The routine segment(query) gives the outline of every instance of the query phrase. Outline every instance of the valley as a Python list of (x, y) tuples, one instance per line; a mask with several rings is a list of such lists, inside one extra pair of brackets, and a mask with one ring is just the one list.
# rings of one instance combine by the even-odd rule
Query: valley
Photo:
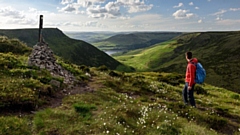
[[(240, 133), (240, 115), (239, 105), (240, 107), (239, 80), (239, 64), (238, 59), (232, 59), (239, 57), (239, 32), (206, 32), (202, 33), (185, 33), (166, 41), (157, 43), (153, 45), (127, 51), (123, 53), (119, 53), (109, 56), (96, 47), (82, 48), (77, 50), (86, 49), (88, 53), (82, 53), (78, 52), (78, 55), (93, 63), (90, 55), (95, 55), (101, 52), (95, 60), (100, 62), (103, 66), (95, 66), (87, 63), (79, 65), (68, 61), (65, 57), (61, 57), (55, 54), (56, 63), (73, 75), (75, 79), (71, 83), (67, 84), (63, 77), (54, 75), (49, 71), (36, 66), (28, 65), (28, 58), (32, 51), (31, 45), (29, 48), (30, 41), (26, 43), (16, 38), (9, 38), (5, 36), (0, 36), (0, 87), (0, 134), (14, 134), (35, 135), (44, 134), (48, 135), (53, 134), (59, 134), (63, 135), (74, 134), (135, 134), (139, 135), (152, 134), (176, 134), (189, 135), (193, 134), (206, 135), (236, 135)], [(196, 85), (195, 90), (195, 96), (197, 107), (185, 106), (182, 100), (182, 90), (184, 82), (185, 63), (184, 54), (186, 50), (191, 50), (196, 58), (198, 58), (206, 69), (207, 73), (207, 78), (204, 85)], [(78, 42), (85, 43), (84, 41), (59, 40), (65, 43), (55, 48), (55, 43), (61, 43), (49, 41), (55, 37), (55, 41), (64, 37), (55, 30), (49, 31), (48, 36), (49, 47), (52, 48), (54, 53), (73, 45), (79, 46)], [(104, 65), (101, 61), (105, 60), (105, 54), (125, 66), (119, 66), (113, 69), (108, 65)], [(21, 30), (22, 34), (15, 34), (23, 39), (24, 30)], [(82, 46), (92, 46), (87, 43)], [(74, 60), (79, 58), (75, 56)]]
[[(213, 85), (230, 89), (236, 92), (240, 92), (240, 87), (238, 82), (240, 81), (239, 70), (240, 70), (239, 63), (237, 58), (239, 58), (240, 44), (239, 40), (240, 36), (238, 31), (223, 32), (219, 31), (220, 32), (206, 32), (184, 33), (159, 33), (159, 36), (155, 33), (142, 33), (144, 32), (137, 33), (121, 34), (112, 36), (112, 37), (93, 43), (97, 48), (106, 52), (110, 51), (114, 51), (114, 49), (118, 49), (118, 53), (111, 54), (112, 57), (122, 63), (133, 68), (137, 71), (141, 71), (142, 72), (146, 71), (169, 72), (174, 72), (182, 74), (186, 73), (185, 72), (185, 64), (184, 53), (187, 51), (192, 51), (195, 57), (199, 59), (207, 70), (207, 74), (206, 83), (209, 83)], [(151, 43), (150, 41), (155, 41)]]

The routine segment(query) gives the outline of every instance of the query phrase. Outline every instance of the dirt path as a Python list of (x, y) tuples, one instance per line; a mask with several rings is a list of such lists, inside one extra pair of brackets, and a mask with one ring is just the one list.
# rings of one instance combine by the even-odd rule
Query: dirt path
[[(88, 85), (90, 84), (88, 83), (82, 83), (80, 84), (79, 84), (75, 86), (70, 88), (64, 89), (56, 93), (55, 94), (54, 96), (48, 99), (48, 103), (49, 102), (47, 105), (41, 106), (40, 110), (41, 109), (48, 107), (53, 108), (60, 106), (61, 106), (62, 102), (62, 99), (67, 96), (71, 95), (82, 94), (88, 92), (93, 92), (96, 90)], [(92, 81), (91, 79), (90, 81)]]

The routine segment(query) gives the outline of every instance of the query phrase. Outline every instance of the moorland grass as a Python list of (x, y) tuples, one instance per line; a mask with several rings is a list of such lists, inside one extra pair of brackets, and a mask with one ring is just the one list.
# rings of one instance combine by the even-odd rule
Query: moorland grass
[[(67, 95), (62, 101), (60, 106), (53, 108), (43, 108), (32, 113), (19, 110), (13, 113), (9, 112), (2, 112), (0, 118), (0, 134), (21, 134), (46, 135), (59, 134), (63, 135), (76, 134), (96, 134), (101, 135), (108, 134), (151, 135), (159, 134), (184, 135), (212, 135), (231, 134), (236, 135), (240, 133), (240, 113), (239, 104), (240, 106), (239, 94), (217, 87), (206, 84), (199, 86), (198, 93), (195, 93), (197, 108), (184, 105), (182, 100), (183, 76), (175, 73), (147, 72), (126, 73), (110, 70), (104, 66), (97, 68), (89, 68), (89, 74), (93, 77), (84, 80), (93, 91), (74, 95)], [(41, 105), (42, 102), (47, 102), (46, 98), (39, 98), (38, 90), (47, 89), (51, 88), (48, 82), (41, 79), (47, 80), (52, 77), (48, 71), (26, 66), (24, 63), (25, 58), (18, 57), (18, 54), (0, 54), (2, 57), (0, 63), (2, 63), (0, 80), (1, 108), (8, 109), (12, 103), (29, 103)], [(60, 63), (77, 76), (83, 76), (84, 72), (81, 67), (64, 62), (59, 59)], [(39, 97), (46, 97), (50, 95), (46, 94)]]

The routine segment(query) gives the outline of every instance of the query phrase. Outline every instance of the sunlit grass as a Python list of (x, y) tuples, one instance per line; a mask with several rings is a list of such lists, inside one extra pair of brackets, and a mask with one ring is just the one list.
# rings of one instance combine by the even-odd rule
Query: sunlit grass
[[(53, 108), (47, 108), (37, 111), (34, 114), (17, 116), (0, 117), (0, 122), (3, 126), (0, 129), (0, 133), (5, 134), (22, 134), (20, 133), (41, 135), (44, 134), (60, 134), (64, 135), (75, 134), (94, 134), (103, 135), (107, 134), (120, 135), (126, 134), (133, 135), (153, 135), (157, 134), (186, 135), (214, 135), (224, 133), (239, 134), (239, 125), (240, 121), (236, 120), (240, 118), (239, 103), (239, 94), (220, 88), (208, 85), (208, 84), (199, 86), (207, 92), (203, 94), (195, 94), (197, 108), (193, 108), (189, 106), (184, 106), (182, 99), (183, 76), (175, 73), (143, 72), (127, 73), (123, 73), (102, 68), (90, 68), (89, 73), (93, 76), (89, 82), (85, 81), (94, 91), (81, 94), (66, 96), (59, 107)], [(31, 70), (27, 68), (21, 69), (11, 69), (1, 73), (3, 76), (0, 77), (0, 88), (4, 88), (0, 94), (5, 95), (5, 99), (13, 99), (17, 102), (19, 97), (31, 101), (26, 97), (36, 96), (36, 94), (27, 93), (35, 89), (42, 89), (49, 86), (49, 84), (42, 83), (38, 77), (51, 77), (47, 71), (40, 72), (36, 69)], [(84, 72), (78, 66), (61, 63), (67, 68), (77, 75), (81, 76)], [(19, 89), (23, 88), (21, 94), (17, 92), (15, 86)], [(10, 73), (12, 75), (8, 77), (4, 76)], [(9, 130), (14, 128), (14, 132)], [(3, 124), (6, 120), (6, 125)], [(12, 98), (6, 98), (7, 96)]]
[[(132, 134), (141, 135), (164, 134), (175, 134), (190, 135), (194, 134), (205, 135), (214, 135), (218, 134), (213, 128), (220, 129), (217, 125), (221, 126), (228, 122), (228, 120), (221, 117), (215, 112), (217, 108), (213, 106), (203, 106), (202, 102), (209, 100), (214, 103), (218, 102), (219, 97), (211, 97), (211, 94), (218, 89), (207, 85), (204, 88), (208, 89), (210, 94), (204, 98), (202, 95), (196, 95), (196, 98), (200, 104), (197, 106), (206, 108), (206, 110), (201, 110), (194, 108), (183, 106), (181, 94), (180, 94), (182, 87), (172, 86), (166, 83), (158, 82), (153, 77), (149, 77), (155, 73), (144, 73), (145, 77), (142, 81), (141, 86), (131, 86), (134, 90), (132, 94), (130, 89), (124, 90), (131, 85), (131, 80), (124, 83), (120, 83), (121, 79), (119, 78), (111, 77), (105, 72), (95, 72), (96, 76), (98, 79), (97, 83), (102, 86), (92, 93), (88, 93), (66, 97), (61, 106), (55, 109), (49, 109), (39, 112), (35, 117), (35, 126), (34, 130), (39, 133), (48, 134), (53, 132), (64, 134)], [(80, 104), (81, 105), (96, 108), (92, 110), (87, 110), (91, 112), (90, 116), (80, 114), (84, 112), (77, 112), (75, 106)], [(141, 87), (145, 84), (150, 84), (148, 94), (146, 95), (145, 87)], [(103, 83), (110, 79), (114, 84), (103, 85), (105, 84)], [(132, 74), (128, 73), (128, 74), (132, 80), (137, 73)], [(69, 125), (67, 127), (62, 123)], [(75, 120), (70, 122), (73, 118)]]
[(152, 63), (152, 62), (157, 60), (157, 59), (161, 58), (164, 53), (171, 52), (175, 47), (171, 45), (177, 41), (168, 41), (163, 43), (157, 44), (148, 48), (131, 51), (127, 53), (120, 56), (114, 56), (114, 58), (125, 64), (133, 67), (139, 71), (144, 71), (149, 70), (155, 68), (154, 64), (153, 66)]

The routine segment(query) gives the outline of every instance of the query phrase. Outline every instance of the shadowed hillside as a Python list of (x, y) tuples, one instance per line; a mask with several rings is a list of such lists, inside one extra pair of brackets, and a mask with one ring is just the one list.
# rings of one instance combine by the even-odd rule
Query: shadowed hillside
[[(62, 57), (66, 60), (79, 65), (95, 66), (97, 67), (103, 65), (105, 65), (111, 69), (115, 69), (119, 66), (124, 67), (123, 65), (111, 57), (90, 44), (87, 43), (83, 41), (79, 40), (72, 39), (66, 36), (63, 32), (56, 28), (46, 28), (48, 29), (43, 29), (43, 36), (44, 40), (48, 43), (50, 47), (54, 52), (54, 54), (55, 54)], [(35, 45), (38, 41), (38, 29), (18, 29), (16, 30), (0, 30), (0, 35), (4, 35), (10, 38), (17, 38), (22, 41), (26, 43), (27, 45), (31, 47)]]
[(216, 86), (227, 88), (234, 91), (240, 92), (240, 88), (239, 84), (240, 80), (240, 64), (239, 60), (240, 56), (240, 32), (236, 31), (237, 32), (212, 32), (190, 33), (184, 34), (179, 36), (175, 38), (171, 41), (164, 44), (159, 44), (150, 47), (146, 49), (140, 50), (134, 53), (132, 52), (120, 56), (114, 57), (124, 63), (134, 67), (139, 70), (135, 65), (143, 64), (143, 66), (137, 66), (139, 67), (143, 67), (143, 70), (149, 70), (169, 72), (177, 72), (183, 74), (185, 73), (186, 64), (185, 55), (185, 51), (192, 51), (194, 56), (198, 58), (204, 67), (207, 71), (207, 75), (206, 82)]

